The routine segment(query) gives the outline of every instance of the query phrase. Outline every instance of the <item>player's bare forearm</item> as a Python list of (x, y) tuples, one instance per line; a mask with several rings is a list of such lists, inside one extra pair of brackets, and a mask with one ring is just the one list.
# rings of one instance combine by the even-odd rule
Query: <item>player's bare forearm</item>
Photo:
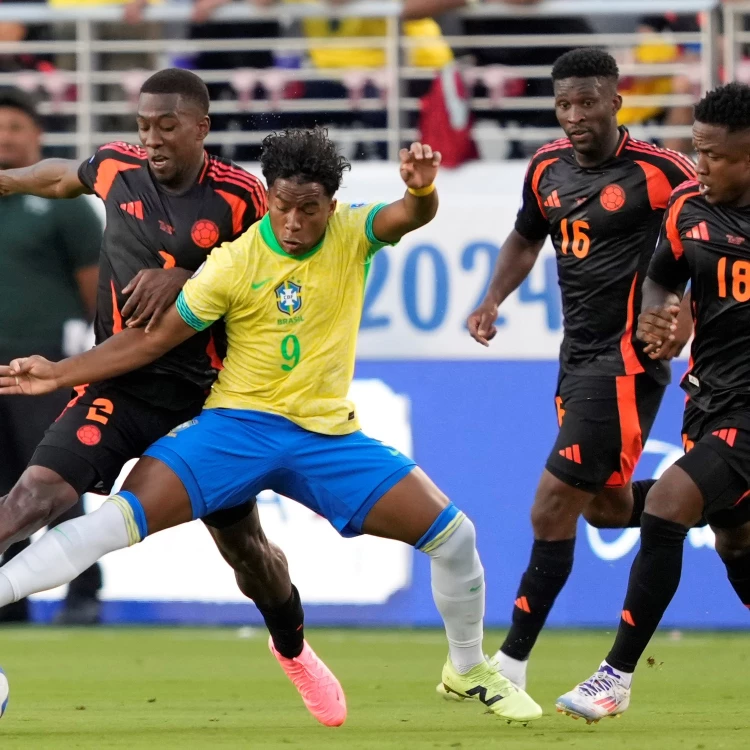
[(73, 160), (55, 159), (46, 159), (28, 167), (0, 171), (0, 197), (15, 194), (28, 194), (53, 199), (74, 198), (89, 192), (78, 177), (79, 162)]
[(375, 237), (382, 242), (395, 244), (406, 234), (427, 224), (434, 218), (438, 207), (438, 198), (434, 183), (441, 160), (441, 153), (432, 150), (430, 144), (415, 142), (407, 149), (401, 149), (399, 153), (400, 165), (400, 175), (407, 188), (403, 198), (382, 208), (373, 219), (372, 230)]
[(508, 296), (519, 287), (531, 271), (544, 244), (544, 240), (533, 241), (529, 240), (513, 229), (502, 246), (487, 293), (486, 298), (495, 305), (500, 306)]
[[(659, 345), (649, 342), (644, 351), (651, 359), (670, 360), (679, 355), (693, 334), (693, 323), (691, 307), (691, 295), (688, 290), (683, 297), (679, 307), (674, 304), (677, 299), (677, 295), (673, 293), (669, 295), (666, 302), (660, 307), (644, 308), (644, 318), (649, 314), (658, 315), (671, 322), (670, 335)], [(676, 310), (676, 318), (673, 316)]]
[(131, 328), (122, 331), (91, 350), (79, 355), (62, 360), (54, 364), (54, 379), (59, 387), (67, 386), (72, 387), (86, 383), (92, 383), (119, 376), (149, 364), (196, 333), (196, 330), (186, 324), (173, 305), (165, 314), (158, 326), (148, 333), (142, 328)]
[(668, 307), (681, 304), (682, 290), (671, 290), (659, 284), (648, 276), (642, 286), (642, 301), (641, 310), (645, 311), (649, 309)]
[(680, 311), (678, 314), (678, 327), (688, 332), (684, 342), (686, 342), (692, 334), (693, 326), (691, 291), (688, 289), (684, 294), (680, 303)]
[(678, 341), (678, 315), (680, 311), (680, 294), (659, 284), (651, 278), (647, 278), (642, 288), (642, 309), (638, 319), (636, 337), (647, 345), (644, 350), (652, 359), (671, 359), (681, 348)]
[(486, 294), (479, 306), (468, 316), (467, 327), (472, 338), (484, 346), (488, 346), (497, 333), (496, 321), (498, 316), (498, 308), (502, 303), (522, 282), (530, 274), (545, 240), (531, 241), (525, 238), (514, 229), (504, 243), (494, 269), (492, 278)]
[(420, 197), (414, 195), (407, 191), (402, 199), (386, 206), (377, 213), (373, 222), (373, 232), (376, 238), (384, 242), (396, 243), (405, 235), (429, 223), (437, 213), (438, 205), (437, 190), (428, 195)]

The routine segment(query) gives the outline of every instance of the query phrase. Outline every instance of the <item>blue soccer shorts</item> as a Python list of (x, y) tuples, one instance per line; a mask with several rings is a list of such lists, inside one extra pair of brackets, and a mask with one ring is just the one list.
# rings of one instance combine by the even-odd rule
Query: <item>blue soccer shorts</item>
[(268, 489), (293, 499), (327, 519), (343, 537), (362, 534), (362, 523), (374, 504), (417, 465), (398, 451), (358, 431), (347, 435), (333, 436), (308, 431), (282, 416), (258, 411), (223, 409), (205, 409), (197, 418), (178, 427), (149, 447), (144, 454), (163, 462), (180, 478), (190, 497), (194, 519), (241, 504), (258, 492)]

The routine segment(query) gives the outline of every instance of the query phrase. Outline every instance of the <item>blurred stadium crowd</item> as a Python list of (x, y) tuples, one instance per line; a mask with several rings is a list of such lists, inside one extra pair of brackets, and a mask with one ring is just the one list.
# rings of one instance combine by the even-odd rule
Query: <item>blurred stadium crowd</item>
[[(621, 89), (627, 99), (620, 120), (630, 126), (666, 125), (659, 140), (669, 148), (689, 149), (690, 103), (702, 88), (700, 33), (706, 22), (707, 13), (620, 14), (613, 3), (613, 16), (537, 15), (533, 12), (544, 0), (405, 0), (399, 22), (402, 50), (398, 116), (407, 141), (409, 130), (454, 143), (447, 165), (471, 158), (523, 158), (530, 154), (548, 134), (514, 136), (520, 129), (556, 127), (547, 70), (558, 55), (598, 34), (643, 34), (634, 41), (610, 46), (624, 69), (645, 72), (625, 75)], [(394, 117), (387, 97), (394, 84), (387, 68), (387, 19), (368, 17), (302, 17), (276, 12), (297, 0), (183, 0), (179, 5), (191, 4), (182, 22), (148, 20), (148, 0), (126, 0), (120, 3), (123, 22), (97, 25), (98, 40), (117, 40), (112, 52), (98, 54), (94, 66), (100, 71), (122, 71), (121, 81), (99, 87), (93, 98), (100, 103), (130, 98), (150, 70), (174, 65), (205, 73), (214, 103), (213, 133), (232, 134), (209, 148), (237, 161), (256, 160), (259, 138), (243, 140), (242, 134), (293, 126), (321, 124), (351, 135), (342, 139), (342, 147), (350, 158), (383, 159), (389, 155), (385, 137), (356, 137), (361, 129), (386, 129)], [(69, 132), (78, 126), (71, 110), (63, 105), (76, 101), (77, 85), (65, 72), (75, 70), (75, 54), (1, 52), (2, 48), (25, 49), (22, 41), (41, 42), (73, 37), (64, 24), (29, 25), (6, 20), (0, 24), (0, 73), (16, 73), (21, 87), (58, 105), (44, 108), (46, 131)], [(262, 16), (217, 23), (216, 13), (223, 6), (246, 4), (269, 11)], [(129, 131), (132, 117), (114, 106), (111, 115), (100, 109), (99, 129)], [(49, 0), (53, 7), (105, 5), (94, 0)], [(122, 46), (122, 40), (153, 40), (151, 52)], [(59, 147), (48, 150), (51, 155), (70, 156), (72, 148)], [(189, 45), (159, 44), (159, 40), (178, 40)], [(351, 0), (335, 0), (335, 6), (342, 10)], [(537, 43), (510, 38), (521, 35), (535, 38)], [(296, 46), (291, 40), (308, 38), (310, 43)], [(491, 17), (505, 8), (515, 13)], [(719, 23), (715, 49), (721, 50)], [(655, 5), (643, 0), (644, 12)], [(25, 6), (38, 0), (20, 0)]]

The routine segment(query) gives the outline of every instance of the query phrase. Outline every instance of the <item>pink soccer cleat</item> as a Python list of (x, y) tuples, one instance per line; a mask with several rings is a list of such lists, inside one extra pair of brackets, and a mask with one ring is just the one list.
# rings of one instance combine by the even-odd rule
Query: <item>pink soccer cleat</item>
[(286, 674), (298, 690), (309, 712), (323, 725), (335, 727), (343, 724), (347, 714), (345, 695), (339, 682), (333, 673), (315, 653), (305, 639), (301, 654), (293, 659), (285, 658), (275, 649), (272, 638), (269, 638), (269, 648)]

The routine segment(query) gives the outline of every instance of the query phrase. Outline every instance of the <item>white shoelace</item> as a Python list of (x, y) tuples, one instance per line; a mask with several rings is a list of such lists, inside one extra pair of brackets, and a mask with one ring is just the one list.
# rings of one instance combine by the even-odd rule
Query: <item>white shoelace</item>
[(587, 696), (592, 697), (600, 693), (606, 692), (610, 690), (617, 690), (620, 686), (619, 682), (611, 675), (605, 672), (600, 671), (584, 682), (580, 684), (578, 688), (581, 693)]

